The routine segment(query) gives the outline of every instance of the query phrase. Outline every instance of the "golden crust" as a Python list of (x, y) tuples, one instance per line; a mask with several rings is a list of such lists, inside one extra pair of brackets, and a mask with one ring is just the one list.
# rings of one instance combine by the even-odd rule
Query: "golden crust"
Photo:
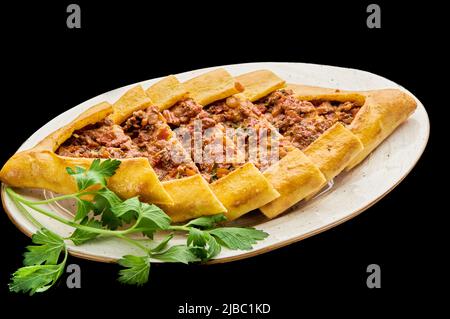
[(355, 92), (336, 89), (317, 87), (304, 85), (294, 84), (288, 84), (285, 89), (291, 89), (296, 97), (301, 100), (311, 101), (312, 100), (325, 100), (323, 101), (331, 100), (339, 102), (353, 101), (352, 102), (359, 106), (363, 105), (365, 101), (365, 95), (361, 92)]
[(364, 146), (364, 150), (348, 165), (348, 170), (356, 166), (367, 156), (388, 136), (415, 111), (417, 104), (413, 97), (401, 91), (393, 89), (384, 89), (386, 90), (368, 91), (364, 93), (366, 97), (366, 102), (357, 114), (355, 118), (352, 122), (349, 128), (362, 142)]
[(183, 83), (191, 98), (192, 98), (198, 103), (204, 106), (221, 99), (228, 97), (240, 92), (244, 89), (226, 70), (219, 68), (191, 79)]
[[(14, 187), (40, 188), (63, 194), (75, 193), (78, 190), (74, 180), (66, 171), (66, 167), (73, 167), (77, 166), (88, 168), (94, 159), (86, 158), (74, 158), (58, 156), (54, 152), (47, 150), (29, 150), (15, 155), (5, 164), (0, 173), (0, 180)], [(149, 164), (148, 160), (144, 158), (132, 158), (121, 160), (121, 165), (117, 170), (115, 175), (108, 180), (108, 187), (115, 192), (122, 198), (127, 198), (140, 195), (145, 200), (153, 203), (164, 204), (173, 204), (172, 200), (160, 183), (157, 176)]]
[(299, 99), (310, 100), (319, 100), (352, 101), (362, 106), (349, 128), (362, 142), (364, 148), (348, 165), (347, 170), (349, 170), (357, 165), (366, 157), (388, 136), (413, 113), (417, 105), (413, 97), (397, 89), (389, 89), (369, 91), (342, 91), (334, 89), (316, 87), (301, 85), (293, 85), (291, 84), (287, 87), (293, 90)]
[(146, 94), (141, 85), (137, 85), (129, 90), (116, 101), (113, 105), (113, 114), (111, 114), (111, 118), (116, 124), (120, 124), (133, 114), (133, 112), (144, 109), (153, 104), (151, 100)]
[(146, 92), (147, 95), (151, 100), (161, 111), (170, 107), (183, 98), (187, 97), (188, 93), (186, 87), (181, 83), (178, 80), (175, 76), (171, 75), (164, 78), (148, 88)]
[(298, 149), (294, 149), (279, 161), (267, 169), (263, 174), (281, 195), (280, 197), (260, 208), (260, 209), (267, 217), (272, 218), (280, 214), (290, 207), (309, 195), (318, 191), (325, 184), (326, 180), (322, 173), (312, 161)]
[(253, 72), (243, 74), (235, 78), (238, 82), (242, 84), (245, 89), (242, 93), (237, 94), (237, 96), (243, 99), (246, 99), (252, 102), (257, 100), (280, 88), (284, 87), (285, 81), (277, 76), (272, 72), (268, 70), (258, 70)]
[[(5, 164), (0, 173), (0, 179), (4, 182), (12, 186), (18, 187), (41, 188), (46, 189), (61, 194), (69, 194), (77, 191), (77, 187), (73, 177), (66, 173), (66, 167), (72, 167), (79, 166), (87, 168), (92, 164), (93, 159), (89, 158), (76, 158), (59, 156), (49, 150), (35, 151), (32, 150), (19, 153), (15, 155)], [(172, 204), (173, 202), (167, 192), (162, 188), (157, 176), (151, 167), (146, 158), (131, 158), (122, 160), (120, 166), (117, 170), (115, 175), (108, 180), (108, 187), (118, 195), (123, 198), (128, 198), (139, 195), (143, 200), (158, 204)]]
[(256, 167), (251, 163), (247, 163), (232, 172), (211, 184), (210, 186), (217, 197), (227, 209), (226, 216), (229, 220), (233, 220), (248, 212), (258, 208), (272, 201), (280, 195)]
[[(38, 151), (30, 150), (18, 153), (9, 159), (0, 172), (0, 177), (1, 181), (14, 187), (41, 188), (63, 194), (72, 193), (77, 191), (77, 187), (74, 179), (67, 174), (64, 164), (64, 159), (58, 156), (51, 151), (45, 150)], [(81, 162), (78, 166), (82, 166)], [(83, 164), (89, 164), (87, 162)]]
[(34, 150), (47, 150), (56, 151), (57, 148), (72, 135), (74, 131), (78, 130), (88, 125), (97, 123), (103, 119), (107, 116), (113, 112), (112, 105), (106, 102), (102, 102), (98, 104), (91, 107), (82, 113), (70, 123), (64, 126), (56, 131), (52, 133), (40, 142), (35, 146)]
[(121, 165), (114, 175), (108, 180), (108, 187), (122, 198), (130, 198), (136, 196), (140, 196), (140, 199), (146, 202), (162, 205), (173, 205), (175, 201), (165, 189), (162, 185), (147, 158), (129, 158), (127, 159), (121, 159)]
[(338, 122), (330, 128), (304, 150), (304, 154), (310, 158), (313, 163), (317, 166), (324, 175), (327, 181), (331, 180), (341, 172), (363, 149), (363, 145), (358, 137), (354, 135), (351, 131)]
[(163, 210), (169, 215), (174, 222), (179, 222), (207, 215), (212, 215), (226, 212), (226, 208), (224, 206), (218, 199), (201, 175), (198, 174), (193, 176), (177, 180), (168, 181), (163, 183), (165, 189), (174, 201), (174, 205), (160, 205)]

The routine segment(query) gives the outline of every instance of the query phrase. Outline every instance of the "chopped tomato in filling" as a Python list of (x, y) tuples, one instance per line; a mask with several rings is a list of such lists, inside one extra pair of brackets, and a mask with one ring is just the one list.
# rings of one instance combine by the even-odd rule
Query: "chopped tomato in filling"
[(280, 133), (291, 141), (293, 145), (301, 149), (305, 148), (314, 141), (329, 128), (337, 122), (347, 125), (351, 123), (361, 107), (350, 101), (345, 102), (325, 101), (302, 101), (296, 98), (291, 90), (280, 89), (263, 98), (255, 103), (259, 112), (263, 114), (265, 118), (277, 128), (278, 128)]
[(120, 126), (112, 123), (111, 119), (106, 119), (96, 124), (84, 128), (74, 133), (57, 151), (58, 155), (74, 157), (105, 158), (120, 158), (147, 157), (161, 181), (195, 175), (199, 171), (181, 145), (173, 135), (170, 128), (156, 108), (150, 107), (145, 110), (137, 111)]

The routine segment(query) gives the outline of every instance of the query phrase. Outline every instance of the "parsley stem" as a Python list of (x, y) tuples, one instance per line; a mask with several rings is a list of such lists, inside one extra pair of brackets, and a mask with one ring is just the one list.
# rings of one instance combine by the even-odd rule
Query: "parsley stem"
[[(26, 199), (21, 196), (8, 187), (6, 191), (17, 205), (18, 203), (23, 204), (44, 215), (60, 222), (67, 225), (78, 229), (83, 230), (90, 232), (108, 236), (117, 236), (129, 234), (141, 231), (142, 230), (137, 227), (143, 217), (139, 215), (134, 225), (129, 228), (125, 230), (110, 230), (81, 225), (75, 222), (71, 221), (59, 216), (39, 207), (37, 203)], [(33, 222), (33, 220), (37, 223), (36, 226), (42, 229), (42, 225), (35, 220), (27, 211), (27, 215)], [(21, 207), (26, 211), (26, 210), (22, 205)]]
[(182, 226), (172, 225), (168, 228), (168, 230), (179, 231), (185, 231), (189, 232), (190, 230), (190, 228), (186, 226)]
[[(43, 228), (43, 225), (34, 218), (17, 199), (11, 196), (12, 197), (10, 197), (18, 209), (29, 219), (31, 223), (39, 229)], [(10, 188), (6, 188), (7, 193), (8, 191), (8, 189)]]
[[(123, 234), (130, 234), (140, 232), (146, 231), (148, 229), (144, 228), (136, 228), (137, 222), (133, 225), (133, 226), (125, 230), (124, 230)], [(142, 240), (144, 239), (139, 239)], [(151, 239), (146, 239), (149, 240)]]
[(50, 203), (62, 200), (76, 198), (85, 195), (96, 194), (96, 192), (86, 191), (82, 191), (75, 193), (71, 194), (63, 195), (55, 197), (46, 200), (36, 201), (31, 202), (36, 205), (41, 205)]
[[(130, 228), (123, 230), (110, 230), (82, 225), (64, 218), (40, 207), (40, 205), (54, 201), (69, 198), (73, 198), (81, 194), (81, 192), (69, 195), (65, 195), (50, 199), (52, 200), (35, 202), (26, 199), (8, 187), (6, 191), (12, 200), (37, 227), (42, 228), (42, 225), (37, 222), (25, 208), (22, 204), (48, 217), (58, 221), (66, 225), (82, 230), (106, 236), (114, 236), (122, 239), (146, 252), (150, 257), (152, 253), (152, 250), (139, 242), (126, 236), (126, 235), (143, 231), (146, 229), (139, 226), (143, 218), (142, 214), (138, 216), (135, 222)], [(184, 225), (180, 226), (175, 225), (169, 227), (168, 230), (181, 231), (185, 231), (189, 232), (190, 228)], [(82, 192), (84, 195), (87, 192)], [(70, 239), (70, 237), (65, 239)]]
[(62, 274), (63, 270), (64, 272), (66, 261), (67, 263), (68, 251), (67, 247), (64, 243), (64, 258), (62, 262), (59, 264), (63, 266), (62, 267), (61, 266), (60, 271), (57, 278), (59, 278)]
[(139, 215), (136, 220), (134, 224), (129, 228), (123, 231), (122, 232), (123, 235), (130, 234), (138, 231), (137, 228), (138, 224), (140, 223), (142, 219), (142, 215)]
[(17, 201), (18, 201), (38, 212), (44, 215), (60, 222), (69, 226), (90, 232), (107, 235), (125, 234), (130, 233), (130, 230), (134, 228), (132, 226), (130, 229), (119, 231), (109, 230), (91, 227), (79, 224), (68, 220), (39, 207), (34, 202), (27, 200), (18, 194), (14, 192), (11, 188), (6, 188), (6, 192)]
[[(44, 201), (38, 202), (34, 202), (27, 200), (8, 187), (6, 190), (13, 202), (14, 202), (21, 212), (25, 214), (36, 227), (43, 228), (43, 225), (38, 222), (23, 206), (23, 204), (44, 215), (67, 225), (78, 229), (100, 234), (100, 235), (113, 236), (120, 238), (137, 247), (143, 250), (148, 254), (151, 254), (151, 250), (137, 241), (127, 237), (126, 234), (130, 234), (141, 230), (137, 227), (143, 216), (138, 217), (135, 224), (126, 230), (109, 230), (96, 228), (79, 224), (61, 217), (37, 206), (45, 203)], [(70, 195), (59, 196), (59, 201), (62, 197), (67, 198), (78, 196), (77, 194)], [(67, 248), (65, 248), (65, 257), (62, 263), (64, 265), (67, 258)], [(71, 239), (70, 238), (63, 238), (65, 239)], [(57, 198), (53, 198), (54, 201)]]
[(75, 222), (70, 221), (66, 219), (35, 206), (31, 204), (28, 204), (29, 207), (44, 215), (45, 215), (62, 223), (72, 227), (91, 232), (102, 234), (110, 234), (110, 235), (114, 234), (118, 232), (124, 232), (122, 231), (116, 231), (108, 230), (81, 225)]

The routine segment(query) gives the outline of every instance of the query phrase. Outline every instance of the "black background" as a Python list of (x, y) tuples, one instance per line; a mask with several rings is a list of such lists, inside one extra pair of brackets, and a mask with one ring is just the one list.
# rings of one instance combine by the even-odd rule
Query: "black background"
[[(445, 287), (447, 267), (438, 248), (445, 233), (441, 229), (446, 210), (436, 181), (444, 179), (437, 152), (447, 146), (443, 142), (447, 102), (441, 98), (445, 91), (440, 75), (444, 75), (445, 31), (444, 8), (432, 3), (415, 4), (411, 2), (393, 4), (376, 1), (381, 7), (382, 29), (367, 29), (366, 1), (310, 4), (281, 2), (187, 2), (164, 1), (160, 3), (127, 1), (122, 3), (77, 1), (82, 10), (82, 28), (69, 30), (66, 26), (66, 7), (69, 2), (59, 1), (52, 4), (46, 2), (1, 6), (2, 77), (4, 82), (1, 101), (1, 163), (5, 162), (32, 133), (60, 113), (92, 97), (115, 88), (142, 80), (209, 66), (247, 62), (307, 62), (363, 69), (386, 77), (406, 87), (422, 101), (430, 116), (432, 130), (429, 144), (419, 163), (405, 180), (381, 201), (359, 216), (331, 230), (303, 241), (254, 258), (222, 265), (200, 266), (152, 265), (150, 282), (142, 288), (126, 287), (116, 281), (118, 266), (91, 262), (71, 257), (69, 263), (80, 264), (82, 272), (82, 289), (70, 289), (65, 287), (65, 276), (60, 284), (44, 294), (31, 297), (9, 293), (7, 287), (10, 274), (21, 265), (23, 249), (31, 241), (14, 227), (5, 214), (0, 214), (2, 257), (0, 279), (1, 307), (56, 315), (56, 305), (66, 306), (66, 311), (81, 311), (79, 307), (89, 307), (99, 314), (105, 311), (115, 314), (143, 312), (146, 317), (169, 318), (176, 316), (177, 306), (183, 304), (270, 303), (272, 314), (259, 317), (291, 318), (303, 316), (308, 311), (316, 315), (335, 314), (363, 317), (374, 315), (402, 314), (424, 310), (430, 315), (441, 302), (436, 296), (429, 304), (426, 299), (434, 294), (436, 287)], [(366, 266), (373, 263), (380, 264), (382, 271), (382, 289), (366, 288)], [(239, 315), (231, 318), (245, 318), (250, 316)]]

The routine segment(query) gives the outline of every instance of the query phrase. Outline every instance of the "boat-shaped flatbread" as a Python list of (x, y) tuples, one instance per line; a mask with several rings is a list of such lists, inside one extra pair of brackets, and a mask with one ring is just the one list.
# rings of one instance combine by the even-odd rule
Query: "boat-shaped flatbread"
[(108, 179), (108, 187), (123, 198), (138, 196), (145, 201), (158, 204), (177, 222), (212, 214), (223, 213), (232, 220), (259, 208), (269, 219), (278, 216), (303, 199), (309, 199), (345, 169), (349, 170), (361, 162), (415, 110), (416, 101), (407, 94), (393, 89), (356, 92), (286, 83), (270, 70), (260, 70), (233, 77), (226, 70), (218, 68), (182, 83), (173, 75), (165, 77), (144, 90), (140, 85), (131, 88), (113, 104), (103, 102), (88, 109), (72, 121), (45, 138), (32, 149), (17, 153), (9, 159), (0, 172), (0, 180), (12, 186), (47, 189), (62, 194), (76, 192), (76, 182), (66, 172), (66, 167), (89, 167), (94, 159), (117, 158), (122, 162), (115, 175)]

